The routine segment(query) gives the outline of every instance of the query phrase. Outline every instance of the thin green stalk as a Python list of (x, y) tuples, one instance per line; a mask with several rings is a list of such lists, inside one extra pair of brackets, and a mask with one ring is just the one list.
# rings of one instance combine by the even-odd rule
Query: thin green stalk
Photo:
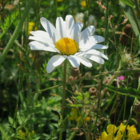
[(25, 20), (28, 14), (30, 8), (33, 3), (34, 0), (29, 0), (29, 1), (25, 9), (22, 17), (20, 21), (13, 34), (9, 41), (2, 54), (0, 57), (0, 66), (2, 62), (5, 58), (9, 50), (14, 42), (14, 41), (18, 35), (19, 32), (22, 27)]
[[(61, 116), (63, 120), (64, 117), (64, 111), (65, 103), (66, 89), (65, 91), (66, 83), (66, 72), (67, 60), (65, 60), (64, 63), (64, 67), (63, 80), (63, 94), (62, 101), (61, 112)], [(60, 130), (59, 136), (59, 140), (62, 140), (62, 131)]]
[(61, 114), (63, 118), (64, 112), (65, 101), (65, 97), (66, 89), (65, 91), (66, 83), (66, 69), (67, 61), (65, 60), (64, 64), (64, 68), (63, 81), (63, 94), (62, 103)]
[[(74, 83), (75, 83), (82, 80), (86, 80), (87, 78), (87, 80), (99, 77), (102, 75), (103, 76), (110, 74), (115, 75), (113, 76), (118, 75), (124, 73), (131, 72), (135, 72), (140, 71), (140, 68), (134, 68), (136, 69), (131, 68), (133, 69), (122, 70), (118, 70), (114, 71), (103, 72), (97, 75), (88, 77), (84, 77), (80, 78), (77, 80), (71, 82), (71, 81), (66, 83), (69, 83), (67, 84)], [(114, 78), (113, 77), (113, 79), (114, 79)]]
[(118, 96), (118, 94), (116, 94), (116, 98), (114, 102), (110, 112), (109, 115), (110, 117), (114, 109), (115, 104), (116, 106), (116, 101), (118, 100), (116, 100)]
[[(78, 123), (76, 127), (76, 128), (79, 128), (82, 124), (83, 120), (87, 117), (87, 114), (85, 113), (83, 113), (81, 119)], [(72, 140), (74, 137), (77, 131), (76, 131), (72, 132), (72, 133), (69, 138), (68, 140)], [(78, 130), (79, 129), (77, 129), (77, 130)]]
[(131, 11), (132, 11), (133, 17), (138, 28), (140, 34), (140, 27), (139, 22), (136, 16), (134, 9), (130, 7)]
[(128, 124), (131, 118), (134, 106), (137, 100), (137, 98), (135, 98), (132, 106), (131, 105), (130, 114), (126, 124), (126, 128), (124, 129), (127, 129)]
[(119, 114), (117, 118), (116, 125), (117, 125), (119, 121), (124, 107), (125, 101), (124, 101), (121, 107), (121, 111), (120, 109)]
[(138, 0), (135, 0), (135, 4), (138, 17), (140, 20), (140, 12)]
[(104, 34), (105, 40), (105, 42), (103, 43), (107, 44), (108, 32), (109, 28), (108, 21), (109, 9), (108, 2), (109, 4), (108, 0), (106, 0), (105, 7), (106, 5), (106, 9), (105, 20), (105, 26), (106, 24), (105, 29), (106, 29)]
[(55, 20), (57, 17), (57, 0), (54, 0), (55, 4)]
[(36, 85), (36, 91), (37, 91), (34, 96), (33, 100), (36, 101), (37, 101), (38, 97), (40, 93), (39, 90), (40, 92), (40, 81), (38, 81)]
[(126, 107), (127, 97), (128, 96), (125, 96), (124, 107), (123, 118), (123, 122), (125, 118)]

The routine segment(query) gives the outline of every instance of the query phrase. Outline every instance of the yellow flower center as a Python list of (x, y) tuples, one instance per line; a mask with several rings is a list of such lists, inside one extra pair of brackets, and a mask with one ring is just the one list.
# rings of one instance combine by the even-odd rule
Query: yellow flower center
[(76, 42), (72, 39), (68, 38), (62, 38), (56, 42), (55, 46), (60, 52), (61, 53), (65, 55), (71, 55), (75, 54), (78, 50), (78, 46)]

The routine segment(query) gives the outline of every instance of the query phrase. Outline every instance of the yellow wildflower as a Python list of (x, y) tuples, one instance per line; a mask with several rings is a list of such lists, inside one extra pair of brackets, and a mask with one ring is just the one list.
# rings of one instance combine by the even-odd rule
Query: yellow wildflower
[(107, 132), (110, 134), (115, 134), (117, 129), (117, 127), (115, 125), (111, 124), (110, 123), (107, 127)]
[[(32, 30), (35, 24), (34, 22), (29, 22), (28, 25), (28, 33), (30, 36), (30, 33)], [(35, 27), (34, 30), (37, 30), (39, 28)]]
[(78, 117), (76, 120), (77, 124), (81, 119), (81, 117)]
[(81, 4), (82, 7), (86, 7), (86, 1), (82, 1)]
[(89, 122), (87, 121), (90, 121), (90, 117), (86, 117), (85, 120), (85, 121)]
[(118, 130), (117, 135), (115, 140), (121, 140), (123, 136), (123, 134), (122, 136), (120, 130), (119, 132)]
[(107, 136), (107, 134), (104, 130), (104, 132), (102, 132), (101, 136), (101, 140), (105, 140)]
[(126, 127), (126, 125), (125, 125), (122, 123), (121, 122), (119, 129), (119, 131), (124, 132)]
[(71, 116), (67, 119), (72, 120), (76, 120), (77, 118), (77, 109), (73, 108), (71, 110)]
[(127, 128), (128, 132), (128, 140), (138, 140), (140, 136), (139, 135), (138, 133), (137, 135), (137, 131), (134, 125), (130, 126), (132, 127), (128, 126)]
[[(81, 117), (78, 117), (77, 113), (78, 115), (78, 113), (77, 109), (73, 108), (71, 110), (71, 116), (67, 119), (72, 120), (74, 120), (78, 123), (80, 121)], [(90, 122), (90, 117), (86, 117), (84, 120), (88, 122), (89, 120)]]
[(110, 135), (106, 135), (108, 136), (104, 139), (102, 140), (115, 140), (115, 136), (114, 138), (113, 134), (108, 134)]

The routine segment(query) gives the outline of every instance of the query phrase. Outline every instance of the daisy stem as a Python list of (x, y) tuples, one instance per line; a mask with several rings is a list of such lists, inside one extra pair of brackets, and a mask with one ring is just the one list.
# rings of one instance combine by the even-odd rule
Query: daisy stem
[[(64, 117), (64, 109), (65, 103), (65, 99), (66, 93), (65, 95), (66, 91), (65, 89), (66, 85), (66, 70), (67, 60), (64, 61), (64, 66), (63, 79), (63, 95), (62, 100), (61, 113), (62, 120)], [(62, 131), (60, 131), (59, 136), (59, 140), (62, 140)]]
[(66, 89), (65, 91), (66, 83), (66, 69), (67, 61), (65, 59), (64, 63), (64, 67), (63, 80), (63, 94), (62, 103), (61, 114), (63, 118), (64, 113), (65, 99), (65, 95)]

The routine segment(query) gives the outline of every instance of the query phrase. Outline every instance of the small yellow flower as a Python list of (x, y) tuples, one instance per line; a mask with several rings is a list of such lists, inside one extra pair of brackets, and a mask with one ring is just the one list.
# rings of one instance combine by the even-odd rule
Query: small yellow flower
[(140, 134), (138, 134), (137, 137), (137, 139), (140, 139)]
[(76, 120), (77, 124), (81, 119), (81, 117), (78, 117)]
[(19, 134), (22, 134), (22, 130), (19, 130)]
[(106, 132), (104, 132), (106, 131), (102, 132), (101, 136), (101, 140), (105, 140), (107, 136), (108, 136)]
[(82, 7), (86, 7), (86, 1), (82, 1), (81, 4)]
[(119, 129), (119, 131), (124, 132), (126, 127), (126, 125), (125, 125), (122, 123), (121, 122)]
[[(28, 32), (29, 36), (31, 33), (30, 33), (32, 30), (35, 24), (34, 22), (29, 22), (28, 25)], [(34, 28), (35, 32), (38, 28), (36, 27)]]
[(117, 129), (117, 127), (115, 125), (111, 124), (110, 123), (107, 127), (107, 132), (110, 134), (115, 134)]
[(115, 140), (115, 136), (114, 138), (113, 134), (108, 134), (110, 135), (106, 135), (108, 136), (104, 139), (102, 140)]
[(71, 116), (67, 119), (72, 120), (74, 120), (74, 118), (75, 117)]
[(32, 131), (32, 135), (36, 134), (34, 133), (36, 132)]
[(137, 130), (136, 129), (134, 125), (130, 126), (128, 124), (127, 128), (128, 132), (132, 132)]
[(86, 117), (85, 120), (85, 121), (89, 122), (87, 121), (90, 121), (90, 117)]
[(100, 138), (95, 140), (101, 140), (101, 137), (98, 137)]
[(130, 126), (127, 127), (128, 133), (128, 140), (137, 140), (137, 137), (139, 140), (138, 136), (137, 131), (134, 125)]
[(69, 118), (72, 120), (76, 120), (77, 118), (77, 109), (73, 108), (71, 110), (71, 116)]
[(123, 136), (123, 134), (122, 136), (120, 130), (119, 132), (118, 130), (117, 135), (115, 140), (121, 140)]

